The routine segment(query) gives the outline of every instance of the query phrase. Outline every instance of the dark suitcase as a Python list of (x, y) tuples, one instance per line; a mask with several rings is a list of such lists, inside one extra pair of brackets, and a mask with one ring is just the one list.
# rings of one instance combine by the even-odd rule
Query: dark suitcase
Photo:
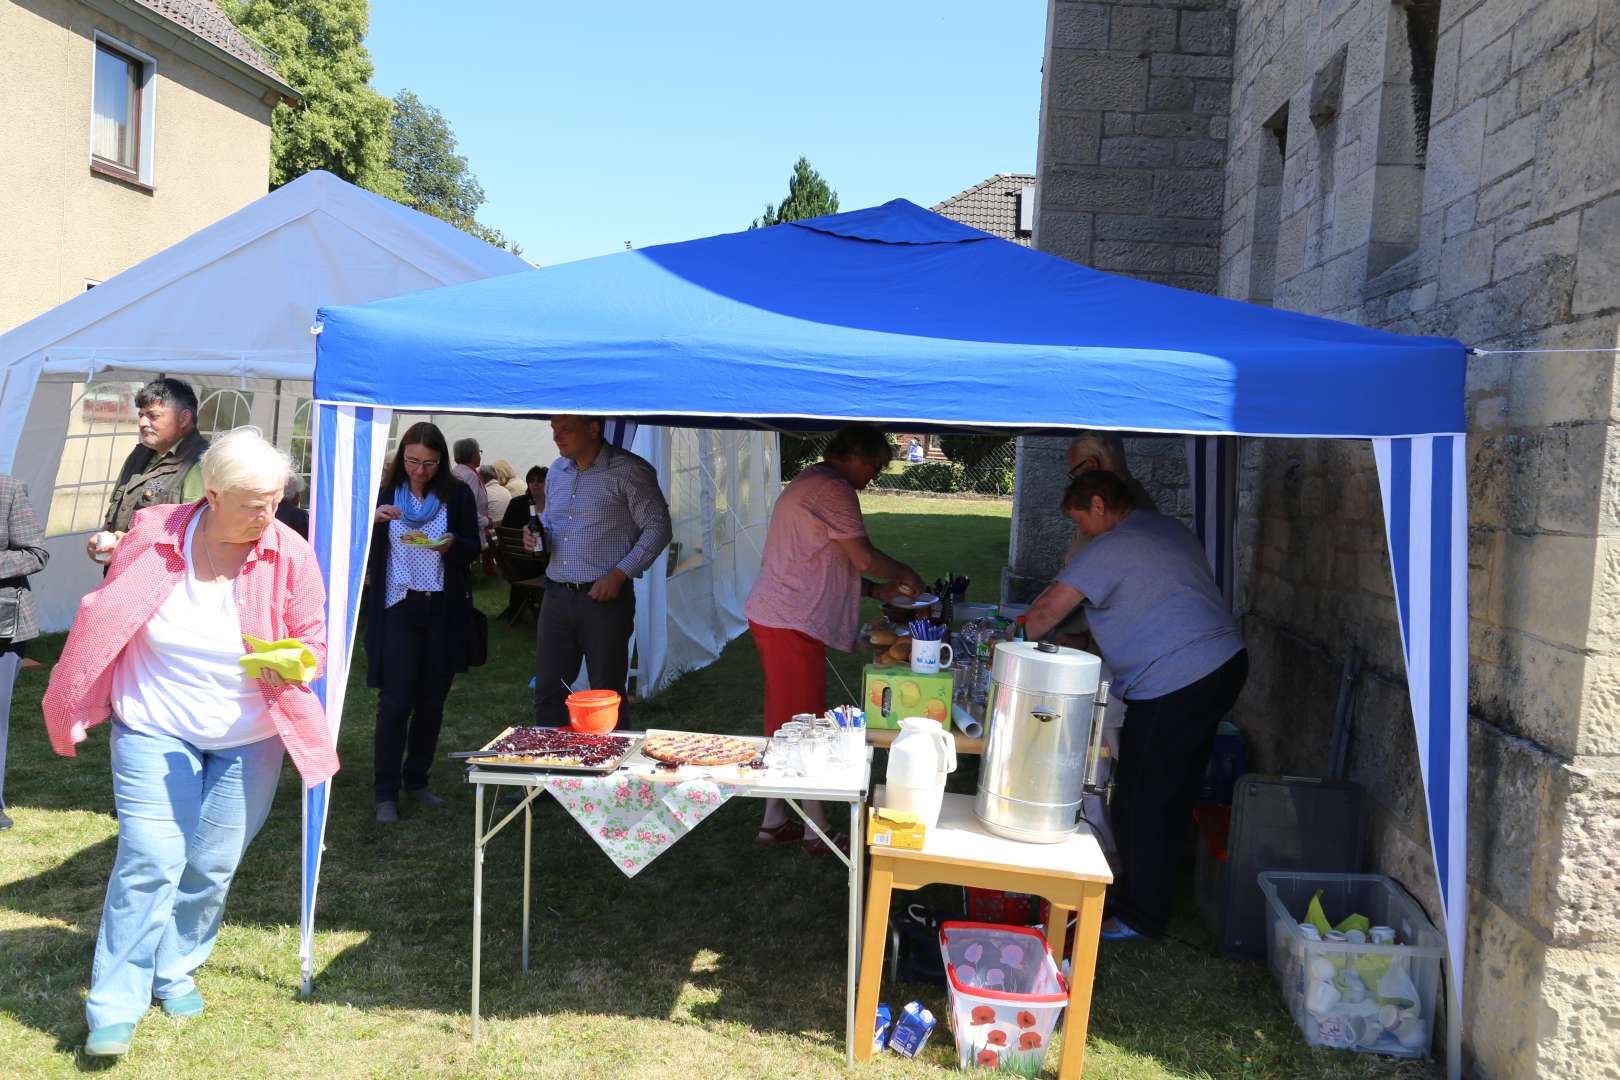
[(1355, 873), (1362, 869), (1364, 842), (1362, 791), (1358, 784), (1309, 777), (1248, 774), (1237, 779), (1224, 860), (1212, 859), (1200, 868), (1199, 894), (1222, 954), (1232, 957), (1264, 958), (1266, 954), (1265, 902), (1256, 878), (1264, 870), (1294, 870)]

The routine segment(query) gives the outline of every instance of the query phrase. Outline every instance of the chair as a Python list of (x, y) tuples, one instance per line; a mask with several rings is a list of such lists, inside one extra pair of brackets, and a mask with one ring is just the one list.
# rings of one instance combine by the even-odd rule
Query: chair
[(549, 554), (528, 550), (523, 543), (524, 530), (520, 527), (497, 526), (494, 531), (496, 536), (496, 557), (502, 575), (511, 585), (511, 599), (506, 617), (515, 624), (531, 606), (537, 613), (543, 601), (545, 572), (549, 559)]

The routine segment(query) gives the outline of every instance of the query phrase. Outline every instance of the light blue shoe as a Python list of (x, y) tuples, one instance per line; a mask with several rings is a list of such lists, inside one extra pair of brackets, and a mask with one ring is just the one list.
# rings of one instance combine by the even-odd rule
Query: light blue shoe
[(163, 999), (160, 1002), (163, 1012), (170, 1017), (183, 1018), (199, 1015), (204, 1011), (204, 1000), (198, 991), (194, 989), (186, 994), (171, 998)]
[(1113, 917), (1104, 921), (1099, 938), (1103, 941), (1124, 941), (1142, 938), (1145, 936), (1136, 931), (1118, 917)]
[(85, 1054), (91, 1056), (119, 1057), (128, 1052), (136, 1025), (132, 1023), (123, 1023), (103, 1026), (90, 1031), (84, 1045)]

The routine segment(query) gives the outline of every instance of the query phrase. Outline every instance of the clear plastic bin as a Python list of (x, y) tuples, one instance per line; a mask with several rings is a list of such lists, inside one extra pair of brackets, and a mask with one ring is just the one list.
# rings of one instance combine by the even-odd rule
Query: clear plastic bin
[[(1268, 871), (1257, 876), (1268, 910), (1267, 959), (1293, 1017), (1310, 1045), (1416, 1058), (1427, 1057), (1434, 1028), (1434, 1010), (1445, 952), (1444, 940), (1416, 903), (1387, 876)], [(1328, 921), (1335, 924), (1351, 914), (1365, 915), (1373, 926), (1394, 930), (1396, 943), (1383, 945), (1314, 940), (1299, 926), (1317, 889)]]
[(1041, 933), (1024, 927), (971, 922), (945, 922), (940, 925), (940, 944), (947, 971), (951, 1023), (960, 1067), (1005, 1070), (1033, 1077), (1040, 1072), (1048, 1046), (1068, 998), (1068, 988)]

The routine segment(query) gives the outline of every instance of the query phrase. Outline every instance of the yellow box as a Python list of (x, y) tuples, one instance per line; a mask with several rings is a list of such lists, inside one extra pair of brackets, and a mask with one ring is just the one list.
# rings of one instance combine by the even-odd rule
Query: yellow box
[(923, 849), (926, 827), (917, 815), (908, 812), (871, 807), (869, 811), (868, 841), (871, 846), (902, 850), (919, 851)]

